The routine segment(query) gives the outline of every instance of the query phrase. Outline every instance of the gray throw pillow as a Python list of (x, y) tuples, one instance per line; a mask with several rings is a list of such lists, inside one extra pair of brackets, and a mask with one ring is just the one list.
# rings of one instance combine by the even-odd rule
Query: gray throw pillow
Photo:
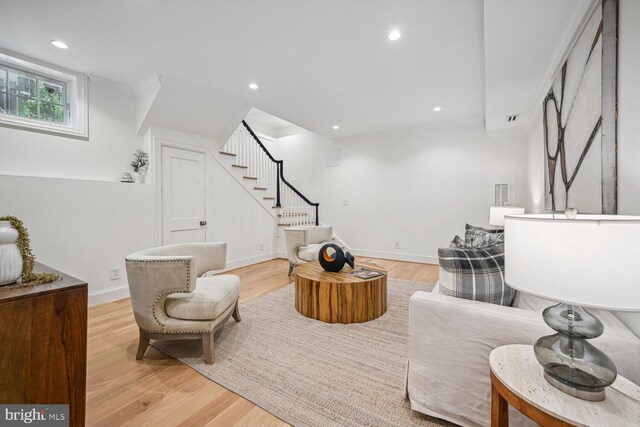
[(460, 236), (456, 235), (449, 245), (449, 248), (463, 248), (467, 247), (466, 243), (465, 242)]
[(481, 248), (501, 243), (504, 243), (504, 230), (493, 230), (466, 224), (465, 229), (465, 244), (469, 247)]

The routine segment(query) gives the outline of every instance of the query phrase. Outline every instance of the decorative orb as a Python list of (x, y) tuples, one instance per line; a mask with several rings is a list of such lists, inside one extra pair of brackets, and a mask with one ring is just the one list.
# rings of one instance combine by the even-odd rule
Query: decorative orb
[(318, 259), (320, 264), (326, 271), (333, 272), (339, 272), (343, 267), (345, 263), (345, 255), (342, 249), (338, 245), (331, 243), (322, 246), (320, 250), (318, 255)]

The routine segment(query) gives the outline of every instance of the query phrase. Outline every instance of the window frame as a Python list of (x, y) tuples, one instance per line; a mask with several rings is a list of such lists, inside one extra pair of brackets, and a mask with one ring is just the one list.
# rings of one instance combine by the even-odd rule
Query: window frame
[[(0, 113), (0, 126), (8, 127), (79, 138), (88, 139), (88, 117), (89, 113), (88, 104), (87, 78), (85, 74), (75, 72), (9, 51), (0, 49), (0, 65), (43, 79), (49, 79), (66, 84), (65, 114), (65, 123), (56, 123), (47, 121), (16, 116), (6, 113)], [(7, 95), (9, 86), (7, 80)]]
[[(70, 125), (69, 103), (67, 100), (67, 82), (52, 78), (51, 77), (33, 73), (33, 72), (16, 67), (11, 67), (0, 62), (0, 76), (3, 72), (5, 75), (6, 83), (5, 90), (0, 92), (0, 96), (6, 96), (5, 101), (5, 107), (9, 106), (11, 102), (9, 97), (15, 96), (15, 97), (29, 100), (34, 99), (23, 95), (19, 92), (15, 94), (11, 94), (10, 82), (9, 77), (11, 73), (35, 81), (36, 104), (39, 118), (28, 117), (0, 111), (0, 114), (51, 124), (66, 126)], [(42, 87), (48, 85), (62, 86), (64, 88), (61, 103), (54, 104), (63, 108), (63, 122), (60, 123), (43, 119), (40, 116), (40, 111), (44, 101), (41, 100), (41, 91)]]

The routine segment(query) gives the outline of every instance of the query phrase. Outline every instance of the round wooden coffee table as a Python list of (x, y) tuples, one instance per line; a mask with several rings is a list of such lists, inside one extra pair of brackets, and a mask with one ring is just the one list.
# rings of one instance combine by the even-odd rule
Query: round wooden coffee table
[[(387, 308), (387, 273), (377, 266), (357, 264), (354, 270), (347, 266), (337, 273), (327, 272), (316, 262), (309, 262), (297, 267), (295, 275), (295, 306), (297, 311), (304, 316), (330, 323), (361, 323), (375, 319), (383, 315)], [(369, 279), (363, 279), (350, 274), (361, 267), (366, 267), (383, 272), (382, 276)]]

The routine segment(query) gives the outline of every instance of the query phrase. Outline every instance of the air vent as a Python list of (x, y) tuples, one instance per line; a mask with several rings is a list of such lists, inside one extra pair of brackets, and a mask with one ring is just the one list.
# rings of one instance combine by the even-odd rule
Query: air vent
[(519, 115), (520, 114), (513, 114), (515, 115), (510, 115), (506, 117), (506, 121), (509, 122), (514, 122), (518, 119)]

